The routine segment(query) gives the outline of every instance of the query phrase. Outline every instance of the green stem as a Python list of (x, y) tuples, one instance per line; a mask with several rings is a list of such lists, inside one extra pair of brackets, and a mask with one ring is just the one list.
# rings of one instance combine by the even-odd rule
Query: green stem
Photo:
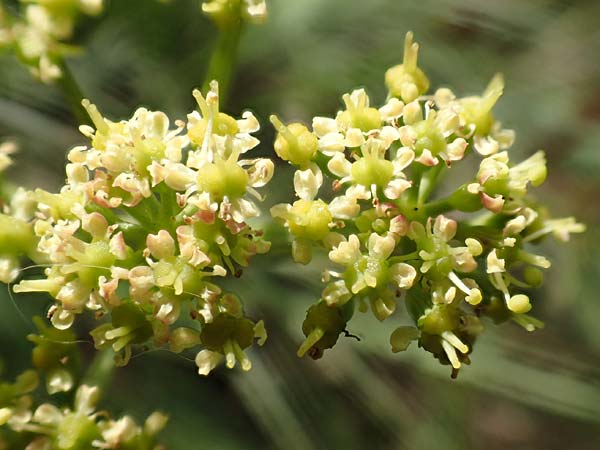
[(421, 179), (423, 175), (423, 167), (419, 164), (414, 164), (411, 168), (412, 172), (410, 178), (412, 181), (412, 187), (405, 192), (395, 203), (403, 215), (410, 220), (417, 220), (422, 216), (420, 209), (417, 205), (417, 201), (419, 197)]
[(390, 265), (393, 264), (406, 261), (418, 259), (419, 257), (419, 251), (415, 251), (413, 252), (408, 254), (396, 256), (393, 256), (388, 259), (388, 262)]
[(111, 224), (119, 223), (123, 220), (114, 213), (111, 209), (104, 207), (98, 205), (97, 203), (90, 202), (85, 205), (86, 212), (90, 213), (94, 212), (98, 212), (104, 216)]
[(428, 203), (424, 205), (423, 209), (425, 217), (432, 217), (450, 211), (454, 209), (454, 207), (448, 199), (440, 199)]
[(440, 163), (435, 166), (430, 168), (424, 172), (420, 180), (418, 191), (417, 205), (419, 208), (423, 206), (436, 186), (438, 177), (442, 172), (445, 167), (445, 164)]
[(229, 91), (229, 87), (232, 77), (236, 58), (242, 31), (242, 22), (221, 29), (211, 57), (203, 85), (204, 93), (210, 89), (209, 83), (213, 80), (217, 80), (219, 84), (219, 93), (221, 104), (225, 104)]
[(59, 78), (58, 83), (63, 93), (71, 108), (73, 115), (79, 124), (92, 125), (93, 124), (87, 112), (83, 107), (81, 103), (84, 97), (79, 85), (65, 61), (61, 59), (59, 66), (62, 72), (62, 76)]
[(3, 202), (8, 202), (9, 200), (9, 196), (7, 192), (6, 191), (6, 183), (4, 175), (0, 172), (0, 209), (3, 209), (5, 203)]
[(100, 388), (101, 392), (105, 392), (109, 387), (113, 377), (115, 365), (114, 358), (114, 352), (110, 347), (97, 352), (91, 364), (82, 379), (80, 384), (86, 384), (92, 386), (96, 386)]

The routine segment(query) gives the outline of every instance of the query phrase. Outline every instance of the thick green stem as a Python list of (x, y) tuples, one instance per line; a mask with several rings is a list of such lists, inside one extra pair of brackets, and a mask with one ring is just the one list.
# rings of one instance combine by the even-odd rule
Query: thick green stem
[(423, 210), (425, 216), (429, 217), (433, 217), (446, 212), (450, 211), (454, 209), (454, 207), (448, 199), (439, 199), (441, 200), (436, 200), (428, 203), (424, 205)]
[(229, 87), (233, 73), (242, 31), (242, 24), (238, 23), (228, 27), (224, 27), (220, 30), (218, 38), (213, 51), (203, 85), (204, 93), (210, 89), (209, 83), (213, 80), (217, 80), (219, 84), (219, 94), (221, 104), (225, 104), (229, 91)]
[(393, 256), (388, 259), (388, 264), (390, 265), (406, 261), (415, 260), (419, 258), (419, 251), (415, 251), (408, 254), (403, 255)]
[(437, 184), (437, 180), (439, 176), (446, 166), (440, 162), (439, 164), (435, 166), (430, 168), (424, 172), (420, 180), (418, 191), (417, 205), (419, 208), (423, 206), (433, 191)]
[(80, 384), (86, 384), (92, 386), (96, 386), (100, 388), (101, 392), (105, 392), (110, 385), (114, 372), (115, 365), (114, 356), (115, 354), (112, 348), (107, 348), (97, 352), (91, 364), (82, 379)]
[(58, 83), (63, 93), (71, 108), (73, 115), (79, 124), (93, 125), (91, 120), (87, 112), (83, 107), (81, 103), (84, 97), (79, 85), (75, 79), (71, 71), (65, 61), (61, 60), (59, 64), (62, 74), (61, 78), (59, 78)]

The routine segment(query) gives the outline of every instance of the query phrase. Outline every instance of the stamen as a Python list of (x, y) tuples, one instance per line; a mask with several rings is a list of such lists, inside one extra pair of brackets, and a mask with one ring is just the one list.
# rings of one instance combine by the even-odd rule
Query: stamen
[(297, 356), (300, 357), (304, 356), (304, 354), (324, 336), (325, 332), (322, 328), (316, 327), (309, 334), (299, 348), (297, 352)]
[(448, 275), (448, 278), (463, 292), (468, 295), (472, 294), (471, 293), (471, 289), (465, 285), (463, 281), (452, 271), (450, 271)]
[(344, 94), (342, 98), (346, 107), (347, 111), (349, 112), (352, 117), (356, 114), (356, 105), (353, 103), (350, 95), (346, 93), (347, 94)]
[(224, 345), (223, 348), (226, 360), (226, 366), (230, 369), (232, 369), (235, 365), (236, 361), (236, 357), (233, 344), (231, 340), (227, 340)]
[(453, 332), (449, 331), (444, 331), (441, 335), (442, 339), (447, 342), (451, 344), (462, 353), (464, 354), (468, 353), (469, 349), (468, 346), (463, 343)]
[(132, 330), (130, 327), (126, 326), (122, 326), (108, 331), (105, 334), (106, 339), (111, 340), (115, 339), (116, 338), (122, 337), (130, 333)]
[(454, 369), (458, 369), (462, 366), (458, 358), (455, 348), (449, 343), (446, 340), (442, 339), (441, 343), (444, 350), (451, 364)]
[(418, 44), (413, 42), (413, 32), (408, 32), (405, 38), (404, 51), (403, 64), (405, 71), (410, 72), (414, 71), (417, 67), (417, 62), (419, 46)]
[(529, 242), (539, 238), (551, 232), (552, 232), (552, 228), (548, 227), (545, 227), (535, 232), (530, 234), (522, 239), (523, 244), (524, 243)]
[(237, 361), (241, 364), (242, 370), (246, 371), (250, 370), (252, 366), (251, 362), (245, 354), (244, 352), (237, 341), (233, 341), (233, 349), (236, 356)]
[(203, 119), (208, 119), (210, 116), (210, 109), (206, 101), (199, 90), (198, 89), (194, 89), (192, 93), (192, 94), (196, 100), (201, 111)]
[(92, 104), (88, 99), (83, 99), (81, 103), (96, 127), (96, 130), (103, 134), (108, 134), (109, 128), (105, 120), (100, 113), (96, 106), (97, 105)]
[(551, 266), (551, 262), (544, 257), (539, 255), (535, 255), (522, 250), (518, 251), (518, 258), (523, 261), (530, 264), (546, 269)]
[(127, 346), (133, 340), (134, 336), (133, 334), (129, 334), (124, 336), (123, 336), (116, 340), (112, 345), (113, 351), (118, 352)]

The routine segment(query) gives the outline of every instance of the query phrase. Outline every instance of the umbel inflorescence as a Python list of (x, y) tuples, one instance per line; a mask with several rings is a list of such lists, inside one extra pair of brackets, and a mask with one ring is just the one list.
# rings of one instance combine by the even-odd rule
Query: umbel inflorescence
[[(503, 92), (503, 78), (496, 74), (481, 96), (457, 98), (452, 91), (444, 87), (429, 95), (429, 80), (417, 64), (418, 46), (408, 32), (405, 42), (403, 63), (386, 71), (385, 80), (389, 93), (386, 103), (377, 109), (371, 106), (367, 93), (361, 88), (343, 96), (344, 108), (334, 118), (314, 117), (311, 130), (299, 123), (284, 125), (275, 115), (270, 118), (279, 133), (274, 144), (277, 155), (296, 167), (294, 186), (298, 200), (291, 204), (280, 204), (270, 209), (273, 216), (283, 222), (293, 237), (292, 256), (298, 263), (309, 264), (314, 247), (325, 248), (332, 266), (322, 274), (324, 286), (320, 300), (309, 308), (302, 329), (306, 337), (297, 353), (318, 358), (338, 340), (356, 310), (370, 311), (381, 321), (393, 315), (399, 305), (404, 306), (413, 324), (398, 327), (389, 338), (393, 352), (404, 351), (413, 340), (444, 364), (451, 364), (455, 376), (463, 362), (467, 362), (477, 336), (483, 331), (482, 316), (497, 323), (512, 319), (530, 331), (542, 324), (528, 314), (532, 307), (528, 292), (542, 283), (542, 270), (551, 266), (549, 260), (531, 251), (531, 246), (550, 234), (566, 242), (570, 233), (585, 229), (572, 218), (550, 219), (545, 209), (526, 196), (529, 186), (539, 186), (546, 177), (545, 155), (541, 150), (518, 164), (510, 160), (508, 152), (514, 141), (514, 131), (503, 129), (491, 111)], [(453, 179), (454, 168), (466, 159), (477, 160), (477, 172), (465, 179)], [(331, 183), (335, 195), (327, 200), (318, 194), (326, 179)], [(436, 192), (441, 177), (445, 177), (454, 191)]]
[[(276, 115), (270, 118), (278, 133), (273, 147), (278, 156), (296, 167), (293, 182), (298, 200), (271, 208), (272, 218), (285, 225), (292, 239), (292, 259), (308, 265), (315, 249), (325, 249), (332, 265), (322, 276), (324, 285), (320, 300), (310, 307), (301, 329), (306, 336), (297, 353), (318, 358), (335, 344), (355, 312), (370, 309), (378, 320), (388, 319), (402, 305), (413, 322), (398, 327), (389, 338), (393, 352), (403, 351), (414, 340), (456, 373), (470, 355), (486, 316), (496, 323), (513, 320), (531, 331), (541, 323), (530, 315), (530, 290), (540, 285), (550, 262), (531, 248), (549, 234), (565, 242), (571, 233), (584, 230), (573, 218), (550, 219), (545, 209), (529, 198), (526, 190), (543, 182), (546, 175), (545, 157), (541, 151), (516, 164), (508, 159), (515, 133), (502, 128), (491, 113), (503, 90), (502, 76), (495, 76), (481, 96), (458, 98), (446, 87), (428, 95), (429, 81), (417, 64), (418, 47), (409, 32), (406, 37), (404, 62), (385, 72), (389, 98), (380, 108), (373, 108), (363, 88), (343, 96), (345, 108), (335, 118), (315, 117), (311, 129), (299, 123), (284, 124)], [(268, 252), (270, 245), (249, 221), (259, 215), (260, 190), (273, 178), (273, 161), (249, 156), (259, 142), (252, 134), (259, 130), (259, 121), (248, 111), (238, 120), (220, 111), (216, 82), (205, 96), (194, 90), (199, 109), (172, 128), (166, 114), (139, 108), (130, 120), (113, 122), (103, 117), (93, 103), (83, 102), (95, 126), (80, 127), (90, 144), (73, 148), (68, 154), (67, 181), (59, 193), (19, 190), (0, 217), (0, 274), (4, 282), (12, 282), (19, 275), (19, 259), (24, 255), (45, 268), (43, 278), (22, 280), (14, 288), (15, 292), (47, 292), (55, 301), (48, 314), (55, 328), (66, 331), (80, 314), (91, 312), (100, 322), (91, 332), (97, 349), (112, 347), (124, 365), (137, 345), (167, 347), (176, 352), (194, 348), (199, 372), (206, 375), (223, 359), (230, 368), (238, 362), (245, 371), (252, 366), (244, 351), (256, 340), (261, 344), (267, 339), (264, 323), (244, 316), (241, 298), (223, 288), (222, 278), (239, 276), (254, 255)], [(476, 172), (458, 180), (456, 166), (468, 159), (475, 162)], [(333, 187), (333, 196), (318, 195), (326, 180)], [(8, 162), (8, 146), (2, 157)]]
[[(273, 174), (273, 163), (268, 159), (247, 157), (259, 141), (251, 135), (259, 129), (259, 123), (251, 112), (245, 112), (239, 120), (219, 111), (218, 86), (214, 82), (205, 97), (194, 90), (199, 109), (188, 115), (187, 122), (177, 121), (172, 130), (166, 114), (141, 108), (127, 121), (113, 122), (104, 118), (93, 104), (83, 101), (95, 127), (82, 126), (81, 131), (90, 141), (90, 145), (75, 147), (68, 153), (66, 185), (56, 194), (39, 189), (32, 192), (20, 192), (14, 197), (10, 215), (2, 215), (2, 220), (15, 222), (14, 226), (2, 228), (4, 240), (17, 242), (16, 230), (21, 230), (23, 244), (3, 247), (14, 248), (13, 255), (4, 255), (3, 281), (8, 282), (18, 274), (16, 254), (25, 253), (45, 268), (43, 278), (23, 280), (13, 287), (15, 292), (46, 292), (56, 301), (47, 314), (58, 330), (69, 329), (78, 315), (90, 311), (102, 323), (91, 331), (97, 349), (111, 347), (118, 355), (118, 362), (126, 365), (135, 344), (152, 344), (157, 347), (168, 346), (174, 353), (202, 345), (196, 357), (200, 373), (206, 374), (224, 357), (229, 368), (239, 362), (246, 371), (251, 366), (244, 352), (256, 339), (261, 345), (266, 338), (263, 321), (255, 322), (245, 317), (240, 297), (219, 287), (219, 279), (230, 275), (239, 276), (254, 255), (267, 252), (270, 244), (262, 239), (262, 231), (252, 227), (246, 222), (259, 214), (257, 203), (262, 197), (257, 190), (269, 182)], [(27, 229), (33, 232), (27, 239)]]

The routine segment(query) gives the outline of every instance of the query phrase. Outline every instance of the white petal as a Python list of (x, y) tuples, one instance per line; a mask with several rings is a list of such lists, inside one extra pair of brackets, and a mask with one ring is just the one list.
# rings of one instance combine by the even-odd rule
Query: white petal
[(496, 253), (496, 249), (493, 249), (488, 255), (486, 259), (487, 265), (487, 273), (498, 273), (505, 272), (505, 260), (498, 257)]
[(343, 152), (346, 148), (344, 136), (340, 133), (330, 133), (325, 135), (318, 140), (318, 149), (326, 155), (333, 154), (336, 152)]
[(253, 113), (249, 111), (245, 111), (242, 115), (242, 119), (237, 120), (238, 127), (240, 133), (254, 133), (260, 129), (260, 125)]
[(294, 175), (294, 188), (298, 197), (305, 200), (312, 200), (316, 195), (323, 182), (323, 177), (320, 169), (316, 166), (315, 171), (308, 169), (303, 171), (297, 170)]
[(204, 349), (196, 355), (195, 362), (198, 367), (198, 373), (201, 375), (207, 375), (220, 363), (224, 356), (219, 353)]
[(315, 117), (312, 122), (312, 126), (313, 130), (317, 137), (321, 138), (329, 134), (338, 134), (338, 128), (336, 120), (331, 118), (321, 117)]
[(359, 147), (364, 144), (365, 140), (364, 136), (361, 130), (357, 128), (349, 128), (346, 132), (345, 146), (351, 148), (355, 147)]
[(351, 171), (352, 164), (348, 161), (343, 153), (336, 153), (328, 162), (327, 166), (330, 172), (339, 177), (342, 178), (350, 175)]
[(397, 98), (393, 97), (383, 106), (379, 110), (383, 120), (388, 121), (392, 120), (401, 116), (404, 107), (404, 103)]
[(384, 189), (384, 194), (390, 199), (394, 200), (399, 198), (403, 192), (410, 188), (413, 184), (409, 181), (401, 178), (392, 179)]
[(347, 220), (357, 216), (360, 212), (360, 206), (357, 202), (356, 198), (344, 196), (338, 196), (331, 201), (329, 205), (329, 210), (334, 218)]

